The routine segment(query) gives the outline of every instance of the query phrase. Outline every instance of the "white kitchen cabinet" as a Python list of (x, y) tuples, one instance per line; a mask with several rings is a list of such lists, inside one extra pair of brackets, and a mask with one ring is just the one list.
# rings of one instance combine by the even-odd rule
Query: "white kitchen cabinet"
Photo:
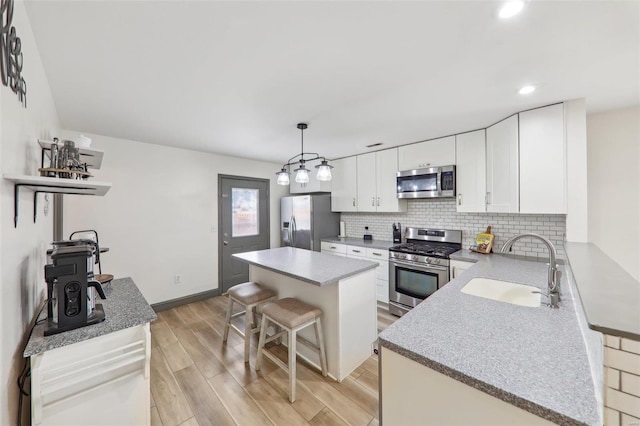
[(449, 136), (443, 138), (435, 139), (409, 145), (401, 146), (398, 149), (398, 166), (400, 171), (442, 166), (446, 166), (455, 164), (455, 136)]
[(452, 280), (460, 276), (464, 272), (471, 267), (475, 263), (458, 260), (451, 259), (450, 262), (450, 279)]
[(549, 106), (519, 113), (519, 129), (520, 145), (519, 149), (520, 169), (520, 213), (532, 213), (561, 214), (567, 212), (566, 201), (566, 146), (564, 134), (564, 118), (563, 103)]
[(343, 244), (339, 244), (331, 242), (321, 241), (321, 252), (334, 255), (346, 257), (347, 246)]
[(330, 242), (321, 242), (321, 250), (323, 253), (354, 258), (363, 259), (378, 263), (376, 270), (376, 288), (377, 300), (388, 305), (389, 299), (389, 283), (388, 250), (373, 248), (367, 248), (356, 245), (350, 245), (338, 244)]
[(309, 182), (306, 184), (295, 182), (295, 173), (292, 173), (290, 181), (290, 188), (289, 190), (291, 194), (299, 194), (321, 192), (330, 192), (332, 188), (331, 181), (320, 181), (316, 179), (317, 171), (315, 166), (320, 164), (321, 160), (317, 160), (313, 161), (310, 161), (305, 164), (305, 167), (310, 170), (309, 173)]
[(388, 274), (388, 250), (381, 249), (367, 248), (349, 245), (347, 248), (347, 257), (361, 258), (378, 263), (378, 267), (376, 269), (376, 289), (377, 299), (379, 302), (388, 303), (389, 299)]
[(383, 347), (380, 354), (380, 374), (381, 414), (380, 423), (387, 425), (420, 425), (427, 424), (424, 413), (428, 413), (428, 424), (438, 425), (445, 424), (470, 425), (541, 425), (552, 426), (551, 422), (466, 384), (417, 362), (387, 348)]
[(487, 201), (486, 212), (519, 213), (519, 160), (518, 137), (518, 115), (516, 114), (505, 119), (486, 129), (487, 165), (486, 181), (487, 191)]
[(129, 328), (59, 348), (53, 349), (31, 357), (31, 391), (32, 425), (150, 425), (150, 360), (151, 344), (149, 323), (142, 325)]
[(376, 206), (378, 212), (405, 212), (407, 209), (407, 200), (398, 199), (397, 192), (396, 180), (398, 168), (398, 148), (386, 150), (376, 152), (376, 189), (377, 193)]
[(353, 212), (357, 211), (357, 162), (355, 156), (332, 161), (334, 168), (332, 170), (331, 193), (331, 203), (333, 212)]
[(485, 136), (486, 132), (483, 128), (482, 130), (456, 135), (456, 187), (457, 191), (456, 206), (458, 212), (486, 212), (486, 140)]
[(347, 245), (346, 250), (347, 257), (363, 258), (366, 257), (366, 248), (359, 246), (351, 245)]
[(359, 155), (357, 157), (357, 204), (359, 212), (377, 212), (376, 203), (377, 192), (376, 189), (377, 185), (376, 172), (376, 152)]
[(396, 180), (398, 152), (396, 148), (387, 150), (370, 153), (357, 156), (357, 185), (358, 201), (357, 203), (359, 212), (404, 212), (407, 208), (407, 200), (397, 199)]
[(389, 258), (388, 250), (367, 248), (366, 255), (367, 260), (375, 262), (379, 265), (376, 269), (376, 286), (377, 300), (388, 305), (389, 299), (389, 277), (388, 256)]

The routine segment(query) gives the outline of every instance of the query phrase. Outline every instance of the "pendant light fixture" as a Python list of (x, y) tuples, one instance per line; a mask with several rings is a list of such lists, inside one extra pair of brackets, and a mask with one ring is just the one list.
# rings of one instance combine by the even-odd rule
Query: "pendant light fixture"
[(310, 170), (305, 167), (305, 162), (321, 159), (321, 164), (314, 166), (317, 170), (316, 178), (320, 181), (330, 181), (332, 177), (331, 172), (333, 166), (329, 165), (325, 157), (321, 157), (318, 153), (304, 153), (304, 131), (309, 126), (305, 123), (298, 123), (297, 128), (301, 130), (301, 153), (289, 159), (287, 163), (283, 165), (282, 169), (276, 173), (277, 177), (277, 184), (282, 185), (289, 185), (290, 181), (290, 168), (299, 163), (299, 167), (294, 170), (295, 174), (295, 182), (305, 185), (309, 182), (309, 174)]

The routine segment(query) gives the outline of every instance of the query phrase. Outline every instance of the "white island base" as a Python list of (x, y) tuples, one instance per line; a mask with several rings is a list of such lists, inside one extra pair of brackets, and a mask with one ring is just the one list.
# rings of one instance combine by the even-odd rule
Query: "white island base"
[[(327, 285), (316, 285), (250, 264), (250, 279), (278, 292), (278, 298), (293, 297), (319, 308), (323, 311), (322, 322), (327, 359), (329, 376), (340, 382), (352, 372), (372, 354), (374, 344), (377, 339), (377, 323), (375, 270), (371, 269)], [(297, 345), (299, 355), (319, 368), (319, 358), (317, 354), (303, 345)], [(316, 342), (313, 327), (309, 327), (298, 333), (309, 341)]]

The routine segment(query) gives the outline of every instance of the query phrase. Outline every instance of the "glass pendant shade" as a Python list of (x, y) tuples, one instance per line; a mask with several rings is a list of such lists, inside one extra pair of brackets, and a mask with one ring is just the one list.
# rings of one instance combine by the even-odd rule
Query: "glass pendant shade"
[[(320, 181), (330, 181), (332, 178), (331, 170), (333, 166), (329, 165), (326, 159), (317, 153), (304, 152), (304, 131), (309, 126), (305, 123), (298, 123), (297, 127), (301, 132), (301, 153), (289, 159), (288, 161), (277, 174), (277, 184), (282, 185), (290, 185), (290, 180), (289, 171), (294, 165), (299, 164), (298, 168), (294, 170), (295, 174), (295, 182), (301, 184), (304, 188), (310, 180), (309, 171), (305, 166), (306, 162), (311, 161), (322, 160), (320, 164), (315, 166), (317, 170), (316, 178)], [(300, 158), (296, 161), (292, 161), (298, 158)]]
[(289, 174), (284, 167), (282, 170), (277, 173), (277, 184), (285, 186), (290, 184)]
[(299, 168), (295, 170), (296, 174), (295, 181), (298, 183), (305, 184), (309, 182), (309, 173), (308, 175), (309, 170), (307, 169), (301, 164)]
[(325, 160), (323, 160), (320, 165), (315, 166), (318, 170), (316, 176), (317, 180), (322, 181), (329, 181), (332, 179), (331, 168), (333, 168), (334, 167), (327, 164), (329, 163)]

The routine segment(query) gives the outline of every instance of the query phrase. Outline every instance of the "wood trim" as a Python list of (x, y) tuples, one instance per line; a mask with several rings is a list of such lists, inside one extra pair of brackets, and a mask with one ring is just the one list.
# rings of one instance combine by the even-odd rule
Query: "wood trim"
[(153, 304), (150, 305), (155, 312), (159, 312), (167, 310), (183, 305), (191, 303), (196, 302), (220, 295), (220, 288), (216, 288), (218, 289), (209, 290), (199, 293)]

